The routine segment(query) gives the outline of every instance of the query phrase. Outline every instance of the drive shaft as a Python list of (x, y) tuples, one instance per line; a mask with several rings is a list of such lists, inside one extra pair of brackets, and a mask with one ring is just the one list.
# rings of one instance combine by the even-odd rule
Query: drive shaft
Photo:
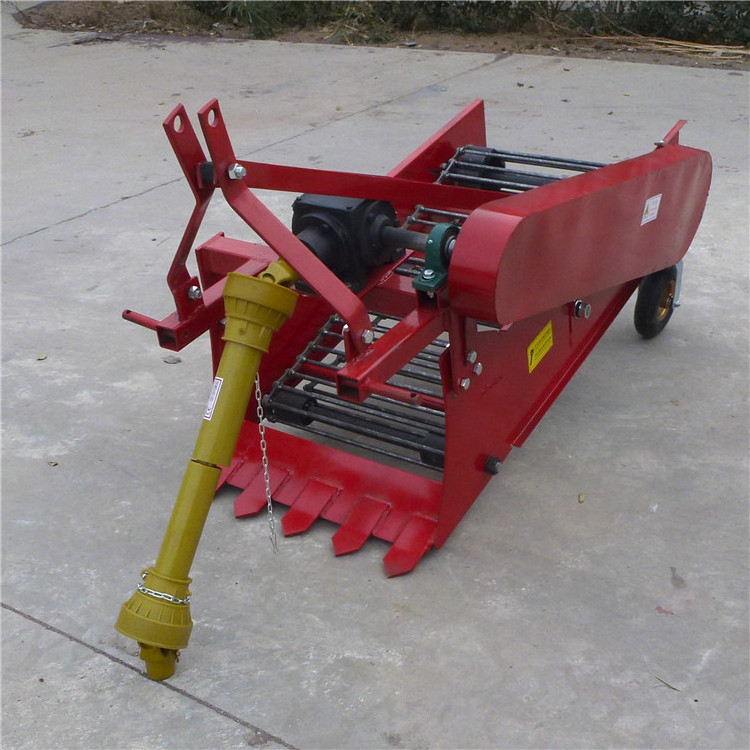
[(286, 287), (296, 281), (296, 274), (282, 260), (270, 265), (260, 278), (234, 273), (228, 275), (224, 292), (226, 318), (223, 351), (191, 460), (188, 464), (155, 565), (142, 571), (142, 582), (129, 600), (123, 605), (115, 626), (118, 631), (138, 642), (150, 677), (159, 681), (173, 675), (178, 650), (187, 646), (192, 626), (190, 611), (189, 572), (221, 473), (221, 466), (229, 466), (251, 396), (262, 355), (267, 351), (273, 335), (293, 312), (298, 293)]

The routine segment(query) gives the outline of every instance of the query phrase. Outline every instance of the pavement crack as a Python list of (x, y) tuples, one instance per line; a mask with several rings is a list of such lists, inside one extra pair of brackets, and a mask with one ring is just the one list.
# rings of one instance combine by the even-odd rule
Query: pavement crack
[(265, 744), (275, 743), (289, 750), (299, 750), (297, 747), (243, 719), (181, 688), (175, 686), (165, 681), (155, 681), (150, 679), (145, 671), (106, 651), (75, 636), (14, 607), (4, 602), (0, 602), (0, 607), (21, 617), (51, 632), (61, 636), (98, 654), (121, 666), (130, 670), (152, 683), (174, 692), (255, 733), (258, 742)]
[(391, 98), (373, 103), (356, 111), (337, 117), (332, 118), (321, 124), (310, 128), (306, 130), (262, 147), (253, 152), (261, 151), (283, 143), (303, 135), (323, 129), (333, 123), (341, 122), (386, 105), (392, 104), (401, 100), (410, 98), (422, 92), (482, 69), (510, 57), (510, 53), (499, 53), (492, 56), (492, 59), (465, 70), (460, 71), (430, 83), (421, 85), (414, 89)]
[[(340, 122), (361, 115), (378, 108), (416, 95), (421, 92), (492, 65), (506, 58), (510, 55), (501, 53), (492, 56), (492, 59), (485, 61), (480, 64), (421, 86), (392, 98), (376, 102), (356, 111), (348, 113), (339, 117), (334, 117), (320, 124), (251, 150), (242, 152), (239, 157), (246, 158), (300, 137), (323, 129), (334, 123)], [(149, 187), (140, 192), (124, 196), (105, 204), (95, 206), (75, 215), (21, 234), (4, 242), (0, 243), (0, 247), (7, 247), (17, 241), (82, 218), (101, 210), (105, 210), (127, 200), (140, 197), (163, 187), (183, 181), (181, 176)]]
[(80, 213), (18, 235), (4, 242), (0, 243), (0, 247), (6, 247), (17, 241), (65, 224), (85, 217), (91, 214), (111, 207), (129, 199), (140, 197), (170, 184), (181, 182), (183, 178), (180, 177), (149, 187), (140, 192), (123, 196), (108, 203), (92, 207)]

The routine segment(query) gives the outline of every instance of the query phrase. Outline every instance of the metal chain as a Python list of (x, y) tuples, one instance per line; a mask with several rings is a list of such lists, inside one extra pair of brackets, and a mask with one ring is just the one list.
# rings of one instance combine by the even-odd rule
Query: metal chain
[(267, 504), (269, 523), (269, 536), (274, 553), (278, 553), (277, 537), (275, 527), (275, 522), (269, 472), (268, 466), (267, 445), (265, 434), (266, 431), (264, 419), (264, 412), (262, 404), (262, 395), (259, 376), (256, 372), (255, 382), (256, 412), (258, 420), (258, 427), (259, 433), (263, 475)]
[[(190, 603), (191, 599), (189, 595), (182, 599), (173, 596), (169, 594), (151, 589), (147, 587), (142, 583), (137, 585), (137, 590), (152, 597), (167, 601), (173, 604), (186, 605)], [(146, 579), (148, 572), (144, 571), (142, 574), (142, 580)]]

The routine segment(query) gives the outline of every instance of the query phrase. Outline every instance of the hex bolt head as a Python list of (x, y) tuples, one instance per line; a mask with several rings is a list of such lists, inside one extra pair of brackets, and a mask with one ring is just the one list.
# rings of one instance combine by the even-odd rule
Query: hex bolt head
[(499, 458), (492, 456), (487, 456), (484, 465), (484, 471), (492, 475), (496, 475), (500, 472), (501, 462)]
[(477, 361), (478, 355), (476, 351), (472, 350), (467, 353), (466, 358), (466, 363), (469, 364), (473, 364)]
[(236, 180), (240, 180), (245, 178), (247, 171), (245, 167), (238, 163), (233, 163), (228, 167), (227, 174), (229, 179)]
[(474, 366), (473, 369), (473, 373), (477, 376), (481, 375), (481, 374), (483, 370), (483, 366), (481, 362), (477, 362)]
[(470, 378), (464, 378), (462, 379), (461, 379), (459, 384), (461, 389), (464, 390), (468, 390), (471, 384), (471, 382)]
[(374, 338), (374, 334), (372, 330), (368, 329), (363, 332), (362, 337), (364, 343), (369, 345), (373, 342)]
[(422, 277), (425, 279), (432, 279), (435, 275), (435, 271), (432, 269), (427, 268), (429, 269), (425, 269), (422, 273)]
[(574, 306), (574, 316), (577, 318), (582, 318), (586, 319), (590, 318), (591, 312), (591, 305), (579, 299), (575, 301)]
[(202, 293), (201, 288), (195, 285), (191, 285), (187, 290), (186, 295), (188, 299), (193, 300), (198, 300), (202, 298)]

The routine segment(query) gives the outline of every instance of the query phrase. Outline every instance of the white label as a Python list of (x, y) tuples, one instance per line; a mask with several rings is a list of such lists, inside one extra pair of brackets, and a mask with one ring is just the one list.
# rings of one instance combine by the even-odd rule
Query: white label
[(641, 226), (642, 226), (656, 219), (658, 214), (662, 194), (658, 194), (648, 199), (645, 203), (641, 221)]
[(211, 421), (214, 411), (223, 382), (223, 378), (215, 377), (204, 415), (204, 419)]

